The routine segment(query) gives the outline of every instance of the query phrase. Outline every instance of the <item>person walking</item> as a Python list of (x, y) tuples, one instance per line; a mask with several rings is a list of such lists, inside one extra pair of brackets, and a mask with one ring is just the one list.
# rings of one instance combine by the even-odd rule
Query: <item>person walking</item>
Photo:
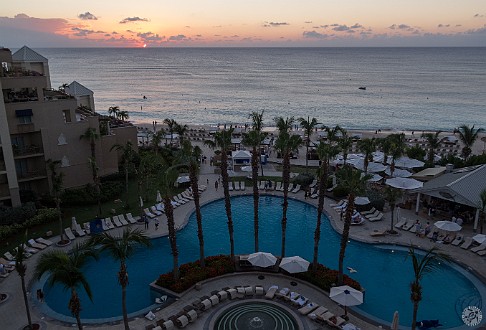
[(218, 191), (218, 189), (219, 185), (217, 179), (215, 182), (215, 190)]
[(146, 215), (143, 215), (145, 227), (146, 230), (150, 229), (149, 228), (149, 223), (148, 219)]
[(159, 222), (159, 220), (157, 219), (155, 219), (155, 230), (158, 230)]

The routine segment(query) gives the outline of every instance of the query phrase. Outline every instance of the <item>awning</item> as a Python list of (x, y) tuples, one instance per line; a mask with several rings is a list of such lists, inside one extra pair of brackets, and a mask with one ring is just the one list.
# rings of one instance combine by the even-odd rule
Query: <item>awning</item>
[(16, 117), (24, 117), (33, 116), (33, 114), (32, 109), (26, 109), (24, 110), (16, 110), (15, 113), (16, 113)]

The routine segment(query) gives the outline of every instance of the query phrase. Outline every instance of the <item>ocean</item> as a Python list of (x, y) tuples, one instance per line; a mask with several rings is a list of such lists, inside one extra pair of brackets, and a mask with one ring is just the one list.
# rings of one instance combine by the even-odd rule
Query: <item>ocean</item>
[(486, 48), (144, 48), (135, 49), (105, 48), (52, 48), (35, 50), (49, 59), (52, 87), (57, 87), (75, 80), (94, 91), (96, 112), (107, 113), (109, 106), (119, 106), (120, 110), (128, 111), (131, 122), (161, 122), (167, 117), (182, 123), (191, 124), (246, 123), (252, 111), (265, 111), (264, 118), (266, 125), (272, 125), (275, 116), (315, 117), (323, 124), (333, 126), (337, 124), (349, 129), (450, 130), (462, 124), (486, 128)]

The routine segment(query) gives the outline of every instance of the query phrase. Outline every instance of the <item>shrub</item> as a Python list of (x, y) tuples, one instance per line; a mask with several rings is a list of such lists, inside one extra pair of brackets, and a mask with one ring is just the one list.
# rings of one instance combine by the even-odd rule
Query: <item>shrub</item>
[(20, 232), (30, 228), (34, 226), (40, 225), (52, 222), (57, 220), (59, 216), (57, 209), (45, 208), (47, 209), (40, 209), (34, 216), (27, 220), (22, 223), (12, 223), (14, 224), (0, 226), (0, 240), (3, 240), (10, 236), (14, 235)]
[(301, 173), (296, 177), (295, 177), (293, 181), (295, 184), (299, 184), (304, 187), (306, 187), (310, 185), (314, 179), (314, 175), (310, 173)]
[(6, 208), (0, 209), (0, 225), (8, 225), (16, 223), (21, 224), (35, 215), (36, 211), (35, 203), (30, 202), (22, 205), (22, 206), (14, 208)]
[[(96, 193), (96, 189), (94, 185), (89, 184), (81, 188), (65, 190), (61, 198), (63, 205), (68, 206), (76, 206), (90, 204), (92, 205), (98, 203), (98, 197)], [(101, 193), (100, 198), (102, 202), (109, 201), (118, 198), (122, 194), (124, 187), (124, 183), (121, 181), (105, 181), (101, 186)]]
[[(316, 271), (310, 270), (303, 273), (299, 273), (294, 275), (295, 277), (306, 281), (315, 285), (321, 289), (326, 291), (330, 291), (331, 287), (335, 286), (338, 280), (338, 271), (330, 269), (319, 263)], [(360, 284), (345, 274), (344, 275), (343, 280), (344, 284), (354, 288), (358, 290), (362, 289)], [(312, 265), (308, 268), (312, 270)]]
[(349, 191), (345, 188), (339, 185), (333, 189), (333, 196), (337, 199), (344, 198), (342, 197), (347, 197), (349, 193)]

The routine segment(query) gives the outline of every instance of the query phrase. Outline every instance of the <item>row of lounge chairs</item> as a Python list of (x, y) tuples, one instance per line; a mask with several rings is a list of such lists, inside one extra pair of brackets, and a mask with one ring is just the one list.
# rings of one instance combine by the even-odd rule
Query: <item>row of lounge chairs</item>
[[(270, 183), (267, 181), (260, 181), (259, 188), (259, 190), (264, 190), (268, 191), (271, 190), (280, 191), (284, 192), (284, 187), (283, 182), (279, 181), (279, 182), (270, 181)], [(299, 184), (289, 184), (288, 192), (297, 193), (301, 190), (301, 185)]]
[[(171, 204), (174, 209), (189, 202), (193, 200), (192, 191), (189, 187), (188, 189), (183, 192), (176, 195), (172, 196), (171, 200)], [(165, 212), (165, 207), (163, 203), (159, 203), (143, 210), (145, 215), (150, 218), (155, 218), (164, 214)], [(202, 193), (208, 186), (199, 185), (199, 193)]]
[[(384, 214), (378, 210), (376, 210), (373, 206), (373, 208), (367, 211), (357, 212), (356, 210), (353, 215), (353, 220), (357, 218), (357, 221), (353, 221), (352, 224), (360, 224), (364, 223), (364, 219), (366, 219), (371, 222), (382, 220), (384, 216)], [(330, 205), (336, 212), (340, 213), (344, 213), (346, 210), (348, 205), (348, 201), (344, 199), (335, 204)]]
[(240, 191), (238, 190), (244, 191), (246, 189), (244, 181), (238, 182), (231, 182), (230, 180), (228, 187), (229, 191)]
[[(28, 239), (27, 244), (23, 244), (24, 252), (24, 258), (28, 258), (41, 250), (45, 249), (54, 244), (52, 241), (40, 237), (36, 239)], [(15, 262), (15, 256), (18, 248), (16, 248), (14, 254), (8, 251), (4, 253), (6, 263), (1, 260), (3, 264), (7, 264), (9, 266), (13, 266)], [(1, 277), (6, 277), (5, 275)], [(10, 269), (11, 267), (7, 267)]]

